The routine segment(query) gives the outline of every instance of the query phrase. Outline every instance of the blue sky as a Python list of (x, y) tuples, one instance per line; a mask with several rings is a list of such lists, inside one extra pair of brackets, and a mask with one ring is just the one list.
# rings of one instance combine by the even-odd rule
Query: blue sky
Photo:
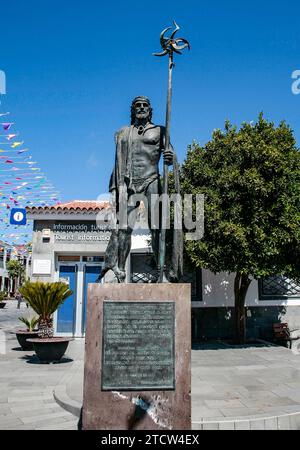
[(0, 57), (0, 68), (7, 73), (7, 95), (1, 97), (1, 109), (10, 111), (19, 131), (35, 160), (62, 195), (62, 200), (93, 199), (106, 191), (114, 160), (114, 145), (113, 136), (116, 130), (129, 122), (129, 111), (132, 98), (138, 95), (150, 96), (154, 110), (154, 122), (164, 124), (167, 77), (167, 60), (152, 56), (153, 52), (160, 50), (159, 35), (162, 29), (172, 24), (173, 17), (181, 27), (180, 34), (191, 41), (191, 51), (176, 59), (171, 137), (181, 162), (185, 157), (187, 145), (195, 140), (203, 144), (209, 139), (214, 128), (222, 128), (227, 117), (238, 126), (242, 121), (255, 120), (262, 109), (266, 117), (276, 122), (285, 119), (294, 129), (298, 144), (300, 140), (300, 95), (293, 95), (291, 89), (293, 71), (300, 68), (300, 27), (300, 2), (250, 1), (167, 1), (161, 2), (70, 0), (12, 0), (1, 3), (0, 18), (1, 48)]

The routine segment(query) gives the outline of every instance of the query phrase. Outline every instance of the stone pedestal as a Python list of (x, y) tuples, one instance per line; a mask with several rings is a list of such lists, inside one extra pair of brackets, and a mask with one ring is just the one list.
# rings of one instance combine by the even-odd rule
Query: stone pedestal
[(84, 384), (83, 419), (83, 430), (191, 430), (191, 290), (189, 284), (90, 284), (88, 291)]

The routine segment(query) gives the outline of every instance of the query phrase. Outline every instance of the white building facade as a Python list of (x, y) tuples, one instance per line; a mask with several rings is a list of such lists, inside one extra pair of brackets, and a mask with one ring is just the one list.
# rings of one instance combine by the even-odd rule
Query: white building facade
[(8, 273), (6, 269), (6, 265), (10, 258), (10, 253), (8, 245), (2, 241), (0, 241), (0, 291), (7, 291), (8, 293), (9, 287), (9, 277)]
[[(33, 220), (32, 262), (30, 275), (32, 280), (55, 281), (62, 280), (68, 283), (73, 293), (55, 314), (55, 334), (79, 337), (84, 335), (88, 284), (95, 282), (103, 266), (105, 252), (110, 236), (110, 230), (106, 223), (99, 221), (99, 213), (103, 213), (108, 206), (108, 202), (82, 201), (75, 201), (52, 207), (27, 208), (28, 218)], [(207, 270), (198, 269), (191, 272), (186, 271), (181, 282), (188, 282), (192, 284), (192, 332), (194, 341), (206, 339), (232, 339), (234, 332), (234, 274), (221, 273), (216, 275)], [(272, 324), (280, 322), (288, 322), (291, 328), (300, 328), (300, 288), (293, 280), (276, 278), (265, 280), (252, 280), (246, 299), (247, 313), (247, 328), (248, 338), (259, 338), (268, 339), (272, 338)], [(154, 270), (148, 233), (137, 230), (133, 232), (131, 253), (127, 262), (127, 283), (147, 282), (151, 277), (151, 271)]]

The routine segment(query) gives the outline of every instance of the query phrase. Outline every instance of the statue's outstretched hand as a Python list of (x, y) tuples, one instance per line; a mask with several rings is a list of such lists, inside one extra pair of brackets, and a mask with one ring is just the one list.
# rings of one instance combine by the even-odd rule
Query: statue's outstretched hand
[(168, 165), (172, 165), (173, 163), (173, 159), (174, 153), (172, 148), (170, 146), (169, 148), (164, 150), (163, 152), (164, 162)]

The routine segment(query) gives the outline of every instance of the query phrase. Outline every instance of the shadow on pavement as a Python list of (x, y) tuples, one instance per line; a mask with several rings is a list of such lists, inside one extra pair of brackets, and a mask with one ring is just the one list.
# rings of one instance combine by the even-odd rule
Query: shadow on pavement
[(21, 357), (18, 359), (24, 360), (29, 364), (61, 364), (70, 363), (74, 361), (72, 358), (64, 357), (59, 361), (47, 362), (40, 361), (36, 355), (25, 355)]
[(196, 342), (192, 343), (192, 350), (209, 350), (232, 349), (241, 349), (258, 348), (262, 348), (277, 347), (277, 345), (270, 342), (259, 340), (261, 341), (250, 341), (243, 344), (236, 344), (231, 341), (216, 341)]
[(20, 347), (14, 347), (16, 348), (12, 348), (11, 351), (24, 352), (27, 350), (24, 350)]

